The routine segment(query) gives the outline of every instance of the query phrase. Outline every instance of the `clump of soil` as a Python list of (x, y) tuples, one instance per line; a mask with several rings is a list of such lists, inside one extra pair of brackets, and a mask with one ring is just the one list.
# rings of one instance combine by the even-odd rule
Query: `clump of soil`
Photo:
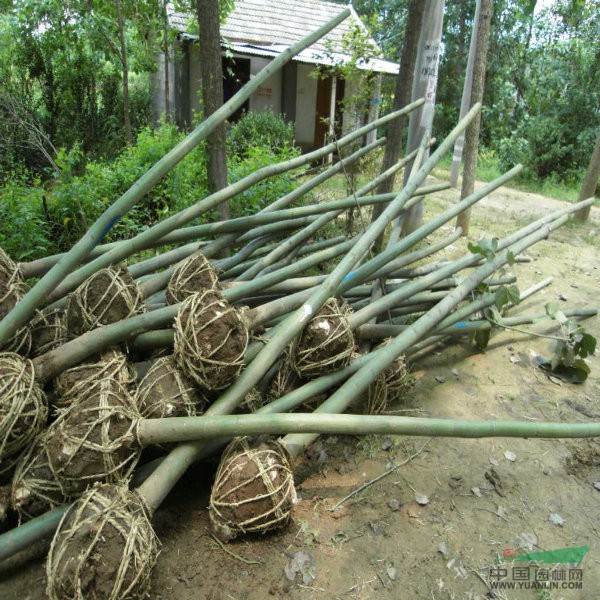
[(350, 362), (355, 346), (354, 336), (350, 328), (347, 317), (349, 308), (341, 305), (335, 298), (330, 298), (312, 320), (308, 323), (299, 339), (292, 346), (292, 364), (295, 371), (302, 377), (313, 378), (346, 367)]
[(190, 379), (180, 370), (171, 357), (162, 357), (157, 360), (148, 371), (140, 383), (135, 398), (136, 405), (142, 417), (147, 418), (156, 418), (201, 415), (207, 403), (206, 398)]
[(127, 389), (134, 381), (134, 376), (125, 354), (116, 349), (109, 349), (88, 361), (64, 371), (54, 379), (54, 389), (56, 396), (53, 404), (58, 408), (65, 408), (70, 406), (75, 400), (112, 381), (117, 385)]
[(31, 361), (21, 358), (18, 354), (5, 352), (0, 354), (0, 473), (7, 472), (14, 464), (20, 452), (32, 442), (45, 425), (48, 417), (48, 405), (44, 393), (34, 381), (34, 370)]
[(152, 528), (147, 511), (140, 496), (123, 485), (110, 485), (106, 484), (89, 489), (73, 506), (62, 520), (53, 540), (46, 565), (48, 597), (52, 600), (78, 600), (82, 598), (120, 600), (144, 599), (149, 595), (150, 575), (158, 554), (159, 542)]
[(195, 254), (179, 266), (172, 275), (166, 290), (166, 300), (168, 304), (176, 304), (181, 302), (193, 293), (200, 293), (208, 290), (217, 289), (219, 284), (217, 274), (215, 270), (206, 258), (201, 254)]
[(105, 268), (95, 273), (79, 286), (69, 297), (67, 308), (67, 325), (69, 336), (76, 337), (95, 328), (117, 322), (143, 312), (144, 308), (144, 302), (138, 287), (129, 273), (126, 269)]
[(135, 442), (134, 432), (136, 419), (140, 417), (133, 407), (133, 402), (124, 388), (113, 382), (108, 382), (99, 388), (75, 401), (49, 428), (43, 439), (50, 467), (61, 485), (63, 492), (68, 496), (78, 494), (90, 484), (99, 481), (116, 481), (127, 477), (135, 467), (141, 451)]
[(242, 534), (249, 533), (264, 532), (283, 527), (289, 522), (292, 508), (296, 501), (296, 495), (291, 468), (287, 454), (281, 445), (272, 441), (252, 441), (247, 438), (238, 438), (233, 441), (224, 452), (211, 493), (209, 512), (211, 525), (216, 535), (223, 540), (230, 540)]
[(227, 303), (217, 291), (208, 291), (201, 294), (194, 294), (183, 303), (175, 320), (175, 343), (174, 358), (184, 373), (206, 390), (218, 390), (229, 386), (236, 378), (244, 366), (244, 357), (249, 340), (249, 333), (241, 312)]
[(64, 310), (60, 309), (56, 309), (47, 314), (39, 312), (37, 316), (32, 322), (31, 326), (32, 342), (30, 353), (32, 357), (37, 357), (56, 348), (65, 343), (68, 339), (68, 334), (66, 324), (66, 314)]

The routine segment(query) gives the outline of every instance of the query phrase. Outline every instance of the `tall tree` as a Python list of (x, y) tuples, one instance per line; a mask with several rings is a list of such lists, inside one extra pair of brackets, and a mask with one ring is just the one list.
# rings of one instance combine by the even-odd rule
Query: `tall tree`
[[(595, 145), (584, 179), (579, 195), (579, 200), (584, 200), (593, 196), (595, 193), (598, 186), (598, 180), (600, 176), (600, 130), (597, 136)], [(587, 206), (576, 213), (575, 218), (580, 221), (586, 221), (590, 215), (591, 206)]]
[[(482, 0), (480, 9), (473, 74), (470, 106), (478, 102), (482, 102), (484, 90), (490, 26), (493, 8), (493, 0)], [(476, 117), (467, 128), (465, 136), (465, 153), (463, 177), (461, 191), (461, 198), (465, 198), (474, 192), (479, 144), (479, 138), (481, 118), (481, 110)], [(467, 236), (469, 228), (470, 210), (469, 208), (458, 216), (456, 226), (462, 228), (462, 235)]]
[[(419, 39), (425, 4), (422, 0), (410, 0), (407, 14), (404, 38), (400, 55), (400, 68), (396, 83), (392, 111), (399, 110), (410, 102), (411, 92), (411, 83), (413, 79)], [(387, 140), (385, 148), (381, 172), (383, 172), (391, 167), (399, 160), (407, 117), (403, 116), (389, 123), (386, 134)], [(395, 176), (391, 176), (381, 184), (376, 191), (380, 194), (391, 192), (394, 186)], [(386, 207), (382, 204), (375, 204), (372, 211), (372, 221), (376, 220)], [(382, 247), (383, 236), (379, 236), (375, 244), (377, 251)]]
[[(217, 110), (223, 103), (223, 79), (220, 37), (220, 27), (219, 4), (218, 0), (197, 0), (197, 9), (199, 28), (200, 52), (203, 110), (205, 118)], [(208, 183), (211, 193), (227, 186), (226, 134), (224, 122), (207, 139), (208, 153)], [(218, 206), (221, 217), (224, 221), (229, 218), (229, 207), (228, 202), (224, 202)]]

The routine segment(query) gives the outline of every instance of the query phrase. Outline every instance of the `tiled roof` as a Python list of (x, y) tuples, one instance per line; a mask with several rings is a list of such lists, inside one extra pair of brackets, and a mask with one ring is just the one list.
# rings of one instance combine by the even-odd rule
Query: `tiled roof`
[[(299, 40), (318, 28), (337, 15), (344, 9), (344, 5), (320, 0), (237, 0), (234, 9), (220, 27), (221, 37), (230, 42), (262, 46), (271, 46), (286, 47)], [(343, 54), (342, 38), (357, 25), (366, 32), (364, 25), (351, 6), (351, 15), (336, 27), (328, 34), (305, 51), (322, 54), (330, 50)], [(175, 11), (171, 7), (169, 14), (172, 26), (180, 32), (185, 34), (191, 15)], [(380, 53), (375, 42), (371, 39), (373, 46)]]

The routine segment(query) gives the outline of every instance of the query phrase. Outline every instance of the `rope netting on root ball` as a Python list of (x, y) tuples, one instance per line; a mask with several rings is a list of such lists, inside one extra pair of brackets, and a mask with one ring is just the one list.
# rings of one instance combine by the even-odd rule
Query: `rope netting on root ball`
[(20, 458), (15, 467), (10, 494), (10, 507), (18, 513), (20, 522), (38, 516), (51, 509), (68, 501), (62, 490), (61, 486), (56, 478), (50, 465), (46, 449), (39, 438)]
[(244, 357), (249, 341), (249, 332), (241, 311), (230, 305), (217, 291), (207, 291), (200, 294), (193, 294), (182, 303), (175, 321), (174, 358), (181, 369), (200, 386), (208, 390), (217, 390), (226, 388), (235, 380), (244, 366)]
[(76, 337), (100, 326), (117, 322), (131, 317), (144, 311), (144, 302), (138, 287), (129, 273), (126, 269), (115, 269), (109, 267), (98, 271), (92, 275), (77, 288), (69, 297), (67, 305), (67, 326), (70, 337)]
[(141, 497), (134, 491), (128, 490), (125, 484), (115, 485), (105, 484), (90, 488), (69, 510), (62, 519), (52, 542), (46, 564), (47, 593), (50, 600), (81, 600), (85, 599), (110, 600), (136, 600), (148, 597), (151, 572), (158, 556), (159, 542), (152, 528), (148, 512)]
[(340, 303), (336, 298), (330, 298), (307, 325), (298, 340), (292, 344), (291, 352), (293, 369), (302, 377), (313, 378), (346, 367), (349, 363), (355, 347), (355, 340), (348, 321), (350, 309), (347, 305)]
[[(24, 283), (17, 281), (18, 282), (5, 284), (0, 283), (0, 322), (17, 306), (25, 294), (27, 287)], [(28, 325), (24, 325), (15, 332), (11, 337), (0, 349), (6, 352), (14, 352), (27, 357), (31, 351), (32, 341), (31, 329)]]
[(68, 341), (68, 336), (65, 311), (61, 309), (56, 309), (46, 313), (38, 312), (36, 317), (32, 320), (31, 329), (32, 341), (30, 354), (33, 358), (39, 356), (60, 346)]
[(156, 418), (201, 415), (207, 403), (207, 400), (191, 379), (186, 376), (176, 364), (171, 357), (162, 357), (155, 361), (139, 384), (135, 397), (135, 403), (142, 417), (149, 418)]
[[(415, 386), (415, 378), (410, 371), (410, 367), (407, 363), (404, 355), (400, 355), (382, 372), (388, 391), (388, 397), (390, 402), (398, 398), (402, 399), (406, 398)], [(389, 338), (378, 347), (382, 347), (391, 343), (393, 339)]]
[(166, 300), (168, 304), (176, 304), (184, 301), (186, 298), (195, 293), (201, 293), (208, 290), (218, 289), (219, 285), (217, 273), (206, 257), (201, 254), (195, 254), (188, 259), (175, 269), (169, 281), (166, 291)]
[(245, 437), (234, 439), (226, 449), (221, 460), (211, 492), (209, 511), (211, 525), (216, 535), (221, 539), (227, 541), (246, 533), (262, 533), (285, 526), (290, 521), (292, 508), (297, 501), (292, 472), (286, 450), (276, 442), (271, 440), (253, 440)]
[(0, 290), (3, 286), (7, 287), (15, 283), (22, 281), (22, 275), (19, 267), (5, 252), (1, 247), (0, 249)]
[(45, 425), (48, 417), (48, 405), (44, 393), (34, 381), (34, 368), (30, 360), (25, 359), (14, 353), (0, 353), (0, 474), (6, 472), (14, 465), (18, 454), (32, 442)]
[(128, 362), (127, 356), (118, 349), (109, 349), (90, 360), (66, 370), (57, 376), (53, 381), (54, 389), (56, 395), (53, 402), (54, 406), (61, 409), (70, 407), (75, 400), (85, 396), (102, 385), (106, 386), (106, 381), (113, 381), (119, 386), (128, 388), (134, 383), (135, 379), (132, 368)]
[(139, 416), (132, 399), (126, 389), (113, 381), (108, 381), (90, 393), (82, 392), (82, 397), (76, 400), (48, 429), (42, 439), (52, 471), (66, 496), (76, 495), (82, 491), (91, 483), (102, 481), (113, 482), (127, 477), (136, 465), (141, 451), (135, 440), (135, 421)]

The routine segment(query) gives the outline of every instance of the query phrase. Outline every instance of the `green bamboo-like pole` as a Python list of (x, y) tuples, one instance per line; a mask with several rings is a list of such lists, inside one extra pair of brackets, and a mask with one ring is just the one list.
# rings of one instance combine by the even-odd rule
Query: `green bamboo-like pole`
[[(365, 253), (391, 220), (397, 216), (405, 204), (433, 168), (452, 146), (455, 140), (471, 121), (481, 106), (476, 106), (453, 130), (397, 196), (364, 234), (302, 307), (273, 329), (272, 336), (252, 361), (252, 368), (246, 368), (228, 390), (208, 409), (207, 414), (226, 414), (232, 412), (248, 391), (261, 379), (263, 375), (279, 357), (289, 343), (296, 337), (313, 315), (329, 297), (333, 296), (344, 278)], [(201, 443), (181, 444), (171, 452), (156, 470), (138, 489), (147, 502), (151, 513), (157, 508), (173, 486), (201, 452), (203, 447)]]
[(600, 436), (600, 422), (566, 423), (519, 421), (474, 421), (396, 416), (313, 413), (296, 413), (292, 414), (249, 414), (199, 417), (177, 417), (166, 419), (149, 419), (139, 421), (137, 429), (139, 441), (145, 445), (260, 434), (277, 435), (295, 433), (353, 435), (363, 435), (370, 434), (470, 438), (499, 437), (542, 438), (583, 438)]
[[(390, 365), (412, 345), (430, 333), (453, 309), (461, 301), (481, 282), (509, 261), (509, 250), (505, 250), (476, 270), (456, 288), (449, 292), (447, 296), (388, 344), (379, 350), (376, 363), (370, 361), (353, 375), (314, 412), (335, 413), (343, 413), (354, 398), (363, 393), (382, 371)], [(568, 216), (563, 216), (549, 224), (542, 226), (538, 230), (510, 246), (510, 251), (516, 254), (548, 236), (551, 231), (566, 222)], [(284, 443), (290, 453), (296, 455), (316, 438), (311, 434), (293, 434), (285, 437)]]
[[(114, 264), (143, 249), (190, 221), (262, 180), (266, 178), (301, 166), (325, 154), (325, 147), (303, 155), (278, 163), (266, 166), (252, 173), (240, 180), (212, 194), (201, 201), (161, 221), (122, 244), (103, 254), (65, 278), (50, 296), (50, 300), (54, 300), (64, 295), (76, 287), (96, 271), (109, 265)], [(378, 120), (383, 123), (398, 117), (416, 108), (418, 103), (414, 103), (399, 111), (387, 115)], [(378, 125), (373, 122), (364, 127), (370, 130)], [(228, 232), (227, 225), (225, 229), (217, 229), (216, 232)], [(356, 136), (358, 132), (353, 132), (344, 138)], [(274, 202), (269, 209), (274, 210), (278, 205)], [(220, 223), (230, 223), (230, 221), (221, 221)]]
[(389, 247), (349, 275), (341, 288), (342, 293), (347, 289), (364, 281), (375, 272), (383, 267), (390, 261), (395, 258), (398, 248), (409, 248), (430, 233), (438, 228), (440, 222), (445, 223), (471, 206), (518, 174), (522, 169), (522, 165), (517, 165), (500, 177), (489, 183), (476, 193), (472, 194), (460, 202), (446, 210), (431, 221), (403, 238), (399, 243)]
[(171, 150), (141, 177), (138, 181), (101, 215), (82, 238), (24, 297), (18, 304), (0, 323), (0, 347), (4, 345), (16, 331), (31, 319), (35, 312), (55, 289), (75, 267), (85, 260), (91, 250), (100, 243), (114, 225), (119, 220), (179, 162), (217, 127), (237, 110), (263, 82), (276, 72), (296, 54), (322, 37), (350, 15), (350, 9), (345, 9), (323, 26), (282, 52), (228, 101)]

